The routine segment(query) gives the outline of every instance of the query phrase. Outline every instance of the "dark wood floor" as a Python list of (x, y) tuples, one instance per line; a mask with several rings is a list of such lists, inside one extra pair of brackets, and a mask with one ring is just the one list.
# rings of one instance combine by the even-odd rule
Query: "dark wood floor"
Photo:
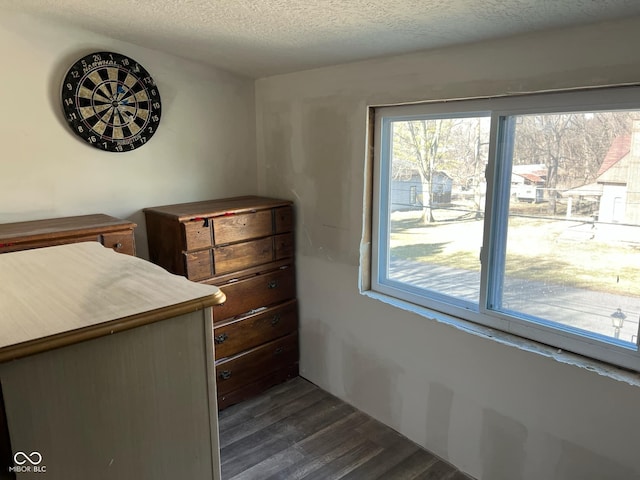
[(258, 397), (220, 411), (219, 420), (223, 480), (265, 480), (288, 479), (321, 480), (372, 480), (376, 479), (395, 480), (473, 480), (393, 430), (327, 393), (302, 378), (298, 378), (275, 387)]

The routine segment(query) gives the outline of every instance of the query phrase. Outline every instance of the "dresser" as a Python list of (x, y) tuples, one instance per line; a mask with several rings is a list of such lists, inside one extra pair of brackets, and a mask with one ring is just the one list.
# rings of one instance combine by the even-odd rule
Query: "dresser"
[(103, 214), (88, 215), (56, 218), (12, 223), (0, 224), (0, 253), (52, 246), (57, 245), (90, 241), (98, 241), (106, 247), (111, 248), (118, 252), (135, 256), (135, 248), (134, 231), (136, 224), (128, 221)]
[(224, 294), (214, 286), (190, 282), (140, 258), (118, 254), (92, 241), (0, 254), (0, 275), (4, 285), (0, 292), (0, 376), (11, 450), (3, 459), (1, 478), (44, 478), (54, 480), (117, 479), (127, 480), (220, 479), (220, 465), (213, 352), (213, 308), (224, 301)]
[(298, 315), (296, 295), (294, 232), (294, 214), (292, 201), (255, 196), (237, 197), (148, 208), (144, 209), (150, 260), (173, 273), (182, 275), (193, 281), (218, 286), (227, 296), (226, 302), (214, 310), (214, 323), (215, 361), (218, 403), (220, 409), (248, 398), (272, 386), (298, 375)]

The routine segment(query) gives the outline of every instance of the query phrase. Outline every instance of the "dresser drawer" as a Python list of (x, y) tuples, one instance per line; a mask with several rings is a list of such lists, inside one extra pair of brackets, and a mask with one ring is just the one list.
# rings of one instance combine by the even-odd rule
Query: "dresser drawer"
[(0, 253), (6, 253), (16, 251), (32, 249), (67, 244), (94, 241), (100, 241), (100, 235), (90, 235), (88, 236), (67, 237), (61, 238), (56, 238), (44, 240), (39, 240), (23, 242), (5, 243), (0, 243)]
[(117, 252), (135, 256), (135, 246), (133, 232), (120, 232), (106, 233), (101, 235), (101, 242), (106, 248), (111, 248)]
[(288, 365), (284, 368), (271, 373), (251, 383), (245, 385), (230, 392), (217, 396), (218, 409), (221, 410), (231, 405), (238, 403), (256, 396), (273, 386), (281, 383), (298, 376), (299, 372), (299, 366), (297, 361)]
[(217, 217), (213, 219), (213, 237), (215, 245), (221, 245), (271, 235), (273, 231), (272, 209), (245, 213), (228, 215)]
[(214, 321), (220, 321), (258, 308), (276, 304), (296, 297), (295, 273), (292, 265), (287, 268), (272, 271), (235, 282), (223, 284), (211, 283), (219, 287), (225, 294), (227, 298), (226, 302), (214, 309)]
[(96, 241), (119, 252), (131, 255), (135, 255), (134, 229), (137, 224), (103, 214), (93, 214), (69, 217), (63, 217), (14, 223), (0, 224), (0, 253), (31, 249), (82, 242)]
[(223, 395), (257, 380), (277, 370), (284, 369), (291, 364), (297, 362), (298, 356), (298, 336), (296, 332), (263, 345), (231, 358), (216, 362), (217, 390), (218, 395)]
[(202, 218), (191, 221), (188, 221), (181, 224), (182, 232), (184, 239), (185, 250), (188, 251), (202, 249), (211, 247), (213, 243), (212, 241), (211, 224), (211, 220)]
[(293, 300), (281, 305), (224, 322), (214, 328), (215, 358), (219, 359), (232, 356), (293, 332), (297, 330), (298, 325), (297, 308), (297, 302)]
[(293, 231), (294, 220), (293, 213), (293, 208), (290, 206), (283, 207), (274, 208), (275, 233), (289, 232)]
[(287, 233), (274, 236), (275, 252), (275, 260), (280, 260), (286, 258), (290, 258), (294, 256), (294, 237), (293, 233)]
[(214, 248), (214, 275), (220, 275), (235, 271), (270, 262), (274, 260), (274, 242), (272, 237), (267, 237), (261, 239), (218, 247)]
[(194, 281), (205, 280), (213, 275), (213, 271), (212, 250), (208, 249), (194, 252), (183, 253), (186, 276), (189, 279)]

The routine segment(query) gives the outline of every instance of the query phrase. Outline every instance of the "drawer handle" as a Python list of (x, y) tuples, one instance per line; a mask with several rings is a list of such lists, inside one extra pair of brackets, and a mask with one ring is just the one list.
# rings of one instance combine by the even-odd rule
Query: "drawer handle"
[(215, 344), (221, 344), (225, 342), (228, 338), (228, 334), (227, 333), (223, 333), (214, 337)]
[(123, 248), (122, 247), (122, 243), (119, 242), (117, 243), (113, 246), (117, 249)]
[(277, 315), (274, 315), (271, 321), (271, 325), (274, 326), (275, 326), (279, 323), (281, 319), (281, 315), (279, 314), (275, 314)]
[(228, 379), (231, 377), (232, 373), (230, 370), (223, 370), (219, 375), (220, 378), (224, 380)]
[(271, 280), (270, 282), (269, 280), (268, 286), (267, 284), (268, 289), (274, 289), (278, 287), (278, 281), (276, 280)]
[(274, 355), (279, 355), (283, 353), (284, 351), (284, 347), (280, 347), (276, 348), (276, 349), (274, 353)]

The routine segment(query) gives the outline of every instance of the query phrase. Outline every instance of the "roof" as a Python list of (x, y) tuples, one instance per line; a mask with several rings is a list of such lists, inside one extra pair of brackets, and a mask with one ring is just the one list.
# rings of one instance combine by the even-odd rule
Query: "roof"
[(602, 196), (603, 186), (604, 185), (596, 183), (592, 183), (590, 184), (584, 185), (562, 192), (562, 197), (579, 196)]
[(599, 177), (617, 163), (629, 153), (631, 148), (631, 135), (623, 135), (615, 138), (612, 143), (604, 159), (596, 176)]
[(547, 175), (545, 171), (544, 175), (540, 175), (535, 173), (513, 173), (513, 174), (524, 178), (534, 183), (544, 183), (545, 181), (546, 180), (542, 177)]

